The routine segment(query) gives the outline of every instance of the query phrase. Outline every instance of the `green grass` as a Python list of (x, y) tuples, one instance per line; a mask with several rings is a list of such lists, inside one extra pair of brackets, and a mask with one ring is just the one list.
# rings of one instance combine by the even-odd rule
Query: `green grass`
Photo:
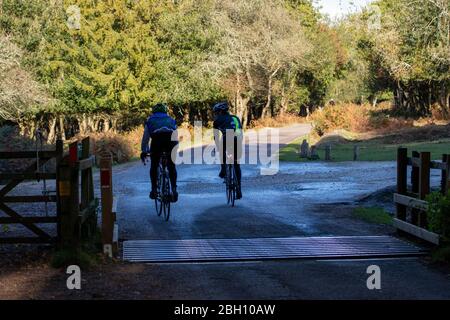
[(82, 250), (79, 251), (66, 249), (61, 250), (55, 251), (53, 255), (52, 254), (51, 265), (53, 268), (57, 268), (66, 267), (70, 265), (77, 265), (84, 269), (92, 267), (98, 264), (98, 255), (95, 253)]
[(391, 215), (389, 213), (385, 212), (383, 208), (373, 207), (358, 207), (360, 208), (355, 208), (353, 212), (353, 216), (357, 218), (365, 221), (371, 223), (380, 224), (391, 225), (393, 220)]
[(306, 159), (302, 159), (301, 160), (299, 150), (300, 152), (300, 146), (305, 138), (310, 144), (310, 142), (309, 135), (303, 135), (289, 144), (285, 147), (280, 149), (279, 153), (279, 157), (280, 161), (285, 161), (298, 162), (309, 161)]
[[(404, 147), (408, 148), (409, 155), (413, 151), (423, 152), (427, 151), (431, 153), (433, 160), (440, 160), (443, 154), (450, 154), (450, 139), (446, 139), (444, 140), (429, 142), (415, 142), (404, 144), (385, 144), (374, 142), (352, 142), (341, 144), (337, 144), (333, 145), (331, 150), (332, 160), (337, 162), (344, 161), (353, 161), (353, 154), (354, 146), (357, 145), (360, 147), (359, 156), (359, 161), (389, 161), (396, 160), (397, 150), (400, 147)], [(300, 145), (305, 137), (301, 137), (280, 150), (280, 161), (292, 161), (297, 162), (310, 161), (306, 159), (300, 159), (299, 155)], [(325, 153), (324, 146), (318, 147), (318, 153), (322, 161), (325, 157)]]

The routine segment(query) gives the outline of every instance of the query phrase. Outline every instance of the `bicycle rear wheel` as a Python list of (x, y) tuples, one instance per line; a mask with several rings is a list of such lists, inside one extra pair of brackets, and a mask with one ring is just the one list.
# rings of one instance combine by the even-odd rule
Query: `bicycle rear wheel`
[(230, 171), (231, 175), (230, 176), (231, 180), (231, 184), (230, 193), (231, 193), (230, 198), (231, 196), (230, 202), (232, 207), (236, 206), (235, 205), (236, 195), (237, 181), (235, 169), (234, 165), (231, 165)]
[(157, 190), (157, 196), (155, 200), (155, 205), (156, 211), (158, 216), (161, 216), (163, 208), (162, 207), (162, 200), (161, 191), (162, 181), (161, 168), (158, 168)]
[(170, 183), (169, 178), (167, 174), (164, 174), (162, 190), (162, 204), (164, 215), (165, 221), (168, 221), (170, 217), (171, 197)]

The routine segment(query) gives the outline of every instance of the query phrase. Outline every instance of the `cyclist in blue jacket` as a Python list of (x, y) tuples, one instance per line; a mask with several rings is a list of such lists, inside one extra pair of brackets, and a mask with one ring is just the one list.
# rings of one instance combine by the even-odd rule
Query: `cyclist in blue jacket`
[[(176, 121), (167, 114), (168, 108), (166, 104), (159, 103), (153, 107), (153, 114), (146, 120), (141, 146), (141, 159), (144, 163), (146, 158), (150, 152), (151, 164), (150, 172), (151, 186), (150, 198), (154, 200), (157, 196), (157, 188), (158, 170), (161, 154), (165, 151), (168, 155), (168, 159), (167, 167), (169, 172), (169, 176), (171, 184), (173, 197), (172, 201), (175, 202), (178, 200), (177, 184), (177, 173), (175, 164), (171, 156), (173, 148), (177, 147), (178, 141), (172, 140), (173, 133), (177, 130)], [(151, 139), (150, 149), (149, 147), (149, 141)]]
[[(236, 192), (236, 199), (242, 199), (241, 184), (241, 168), (238, 160), (242, 151), (242, 145), (243, 135), (241, 122), (238, 117), (229, 113), (229, 106), (227, 102), (221, 102), (213, 105), (213, 110), (215, 118), (214, 120), (213, 127), (215, 130), (214, 137), (217, 148), (221, 151), (221, 169), (219, 175), (220, 178), (224, 178), (226, 174), (226, 152), (232, 154), (234, 159), (234, 163), (238, 185)], [(227, 150), (226, 133), (227, 130), (233, 130), (234, 141), (233, 142), (234, 150)], [(223, 148), (220, 148), (219, 141), (223, 143)], [(219, 139), (219, 131), (222, 135), (223, 138)]]

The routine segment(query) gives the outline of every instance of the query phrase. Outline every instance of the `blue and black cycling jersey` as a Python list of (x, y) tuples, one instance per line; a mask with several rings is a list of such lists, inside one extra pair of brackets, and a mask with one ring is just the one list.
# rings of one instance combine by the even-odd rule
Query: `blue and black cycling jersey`
[(171, 136), (172, 132), (178, 129), (177, 128), (176, 121), (172, 118), (166, 113), (161, 112), (157, 112), (148, 118), (145, 124), (144, 133), (143, 138), (141, 144), (141, 152), (150, 152), (148, 145), (150, 138), (152, 138), (152, 143), (153, 144), (155, 143), (154, 138), (157, 138), (157, 136), (165, 136), (164, 140), (167, 140), (167, 136)]

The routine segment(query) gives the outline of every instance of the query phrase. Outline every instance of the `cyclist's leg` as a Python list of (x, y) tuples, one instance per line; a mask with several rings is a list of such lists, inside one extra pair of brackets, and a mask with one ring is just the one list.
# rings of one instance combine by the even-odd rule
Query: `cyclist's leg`
[(151, 181), (151, 192), (150, 196), (153, 200), (156, 196), (157, 186), (158, 173), (158, 169), (160, 160), (160, 154), (157, 152), (152, 152), (150, 157), (151, 159), (150, 177)]
[(173, 202), (176, 202), (178, 200), (177, 183), (177, 173), (176, 166), (174, 160), (176, 159), (172, 159), (172, 153), (173, 149), (177, 147), (178, 142), (171, 141), (170, 138), (167, 142), (168, 148), (166, 148), (167, 156), (167, 167), (168, 169), (170, 182), (172, 189), (173, 198)]
[(171, 156), (171, 150), (175, 147), (174, 145), (168, 153), (168, 160), (167, 164), (172, 188), (175, 190), (177, 187), (177, 173), (176, 166)]
[(241, 169), (239, 161), (239, 159), (241, 155), (242, 142), (239, 138), (235, 137), (234, 138), (234, 165), (236, 174), (237, 182), (238, 180), (237, 193), (237, 199), (238, 199), (242, 198), (241, 185)]
[(227, 144), (226, 140), (226, 136), (227, 135), (223, 134), (222, 138), (222, 142), (221, 159), (221, 168), (219, 176), (220, 178), (224, 178), (226, 175), (226, 168), (227, 162), (226, 158), (227, 152), (226, 144)]

